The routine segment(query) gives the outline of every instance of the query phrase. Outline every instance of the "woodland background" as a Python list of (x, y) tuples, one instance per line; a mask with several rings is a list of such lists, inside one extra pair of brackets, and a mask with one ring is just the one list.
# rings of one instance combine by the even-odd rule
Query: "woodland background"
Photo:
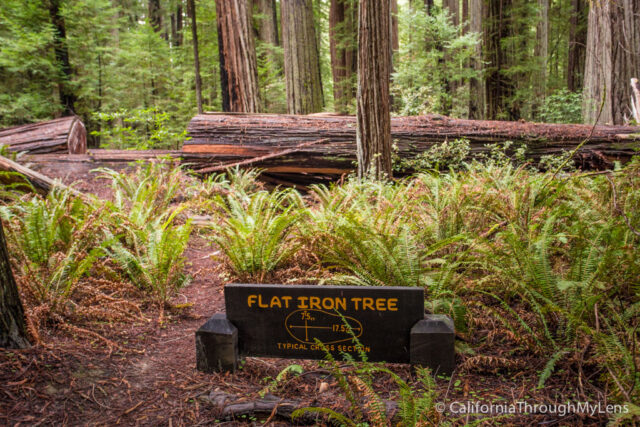
[[(4, 0), (0, 12), (0, 128), (73, 113), (81, 116), (90, 134), (89, 146), (108, 148), (176, 148), (182, 143), (187, 122), (197, 111), (197, 92), (201, 93), (202, 110), (255, 111), (275, 113), (354, 112), (357, 63), (357, 0), (254, 0), (248, 3), (219, 0)], [(621, 124), (629, 121), (629, 79), (640, 70), (640, 6), (636, 1), (592, 2), (585, 0), (409, 0), (393, 2), (394, 15), (391, 35), (393, 48), (392, 110), (396, 115), (439, 114), (465, 118), (593, 123), (604, 99), (599, 122)], [(235, 57), (247, 62), (240, 81), (227, 81), (223, 60)], [(238, 109), (227, 97), (244, 86), (253, 102)], [(241, 33), (247, 43), (219, 48), (231, 30)], [(287, 85), (307, 88), (305, 95), (287, 94)], [(195, 67), (194, 47), (200, 63)]]

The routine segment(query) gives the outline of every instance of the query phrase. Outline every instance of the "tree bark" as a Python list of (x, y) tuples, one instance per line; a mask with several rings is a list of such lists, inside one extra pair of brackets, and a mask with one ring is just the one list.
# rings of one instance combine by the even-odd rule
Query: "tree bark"
[[(482, 77), (470, 78), (469, 83), (470, 87), (469, 110), (469, 119), (483, 119), (485, 116), (485, 98), (484, 83)], [(469, 0), (469, 14), (470, 18), (469, 27), (469, 31), (481, 34), (483, 33), (483, 24), (486, 11), (483, 0)], [(475, 48), (475, 52), (471, 60), (471, 66), (474, 70), (479, 71), (483, 69), (483, 50), (482, 43), (478, 43)]]
[(230, 112), (259, 112), (259, 95), (256, 53), (250, 14), (247, 0), (230, 1), (226, 0), (216, 0), (216, 9), (219, 43), (220, 66), (223, 98), (223, 110)]
[(550, 0), (538, 0), (538, 22), (536, 28), (536, 43), (534, 55), (539, 59), (539, 71), (535, 79), (536, 101), (538, 103), (542, 103), (546, 95), (547, 72), (548, 60), (549, 32), (549, 14)]
[(385, 176), (391, 178), (392, 174), (391, 149), (390, 100), (389, 86), (391, 65), (390, 14), (390, 0), (361, 0), (359, 14), (358, 75), (357, 112), (356, 120), (357, 124), (357, 141), (358, 177), (372, 176), (380, 180)]
[(287, 98), (287, 109), (290, 114), (307, 114), (321, 111), (323, 107), (323, 101), (317, 41), (314, 21), (312, 0), (281, 0), (281, 23)]
[(176, 45), (177, 46), (181, 46), (183, 42), (183, 36), (182, 32), (183, 28), (183, 11), (182, 0), (180, 0), (176, 10), (176, 28), (177, 36), (175, 41)]
[(515, 85), (511, 77), (505, 75), (504, 70), (508, 68), (511, 62), (510, 56), (502, 41), (514, 34), (510, 19), (511, 17), (513, 0), (488, 0), (486, 4), (487, 8), (486, 19), (484, 26), (484, 42), (483, 51), (486, 64), (485, 83), (486, 119), (499, 119), (516, 120), (520, 118), (520, 112), (508, 105), (508, 101), (513, 95), (515, 91)]
[[(585, 123), (600, 123), (623, 124), (630, 114), (629, 102), (631, 94), (631, 88), (628, 83), (640, 71), (640, 3), (636, 0), (602, 0), (591, 3), (589, 14), (586, 61), (584, 82), (583, 119)], [(603, 106), (600, 118), (598, 114), (603, 100)]]
[(587, 35), (586, 26), (588, 7), (584, 0), (572, 0), (572, 13), (570, 18), (568, 58), (567, 67), (567, 86), (568, 90), (573, 92), (580, 91), (583, 86)]
[(73, 75), (69, 59), (69, 52), (66, 37), (66, 28), (64, 19), (60, 12), (60, 0), (50, 0), (49, 7), (50, 16), (54, 29), (54, 48), (56, 61), (62, 74), (58, 84), (61, 103), (64, 109), (63, 115), (71, 115), (75, 114), (75, 105), (77, 98), (70, 85)]
[(11, 270), (6, 241), (3, 229), (2, 223), (0, 220), (0, 348), (27, 348), (29, 344), (25, 325), (24, 312), (15, 280)]
[(329, 16), (329, 27), (331, 62), (333, 80), (334, 108), (336, 112), (346, 114), (355, 96), (355, 87), (354, 82), (357, 71), (357, 7), (352, 0), (331, 0)]
[(443, 7), (448, 10), (452, 20), (452, 23), (457, 27), (460, 23), (460, 7), (459, 0), (443, 0)]
[(196, 8), (194, 0), (187, 0), (187, 12), (191, 19), (192, 37), (193, 41), (194, 61), (195, 82), (196, 98), (198, 114), (202, 114), (203, 110), (202, 101), (202, 87), (200, 70), (199, 53), (197, 26)]
[(262, 41), (270, 44), (274, 46), (280, 46), (277, 22), (277, 13), (275, 0), (254, 0), (256, 10), (261, 16), (257, 23), (257, 37)]

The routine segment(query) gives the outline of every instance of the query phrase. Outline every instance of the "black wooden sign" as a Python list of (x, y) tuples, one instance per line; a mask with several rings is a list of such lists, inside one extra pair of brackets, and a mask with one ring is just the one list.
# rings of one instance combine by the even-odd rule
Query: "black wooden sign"
[[(424, 318), (424, 290), (419, 288), (291, 285), (257, 285), (231, 284), (225, 286), (226, 319), (237, 328), (238, 349), (240, 354), (251, 356), (315, 359), (324, 358), (324, 352), (315, 340), (322, 342), (329, 351), (338, 357), (342, 353), (352, 354), (358, 360), (358, 351), (363, 351), (370, 361), (383, 361), (395, 363), (410, 363), (410, 331), (415, 324)], [(352, 334), (356, 336), (360, 346), (354, 342)]]

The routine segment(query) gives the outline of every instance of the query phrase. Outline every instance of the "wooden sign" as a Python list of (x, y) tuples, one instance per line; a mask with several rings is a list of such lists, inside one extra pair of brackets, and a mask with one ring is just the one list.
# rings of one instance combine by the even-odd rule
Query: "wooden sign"
[(239, 349), (241, 354), (253, 356), (316, 359), (324, 358), (324, 351), (317, 345), (316, 340), (321, 341), (329, 351), (338, 356), (343, 352), (351, 354), (358, 360), (358, 352), (352, 336), (357, 338), (369, 360), (405, 363), (409, 362), (409, 337), (411, 327), (424, 317), (424, 290), (420, 288), (371, 287), (267, 285), (234, 285), (225, 286), (225, 302), (227, 319), (238, 329)]
[(230, 284), (225, 286), (225, 300), (226, 314), (216, 314), (196, 332), (196, 348), (198, 369), (208, 372), (236, 369), (238, 356), (271, 357), (302, 359), (323, 359), (328, 351), (339, 360), (345, 352), (359, 361), (363, 353), (369, 361), (425, 364), (450, 372), (453, 368), (453, 326), (451, 320), (443, 316), (424, 317), (424, 292), (422, 288), (404, 287), (365, 287), (347, 286)]

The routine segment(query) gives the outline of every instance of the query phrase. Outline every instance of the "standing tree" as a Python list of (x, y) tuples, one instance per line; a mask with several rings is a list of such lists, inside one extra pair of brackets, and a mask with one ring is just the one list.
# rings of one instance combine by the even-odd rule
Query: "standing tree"
[(307, 114), (321, 111), (323, 107), (323, 99), (318, 50), (314, 21), (312, 0), (281, 0), (281, 22), (287, 97), (287, 109), (290, 114)]
[(329, 16), (329, 27), (331, 62), (333, 81), (334, 105), (335, 111), (344, 114), (348, 113), (350, 104), (355, 97), (355, 77), (357, 73), (357, 4), (352, 0), (331, 0)]
[(583, 83), (583, 75), (585, 62), (587, 27), (586, 23), (587, 17), (588, 6), (585, 0), (572, 0), (572, 6), (569, 30), (567, 70), (567, 87), (569, 91), (581, 91)]
[(277, 12), (275, 0), (253, 0), (259, 17), (256, 31), (258, 38), (262, 41), (274, 46), (279, 46), (279, 39), (277, 23)]
[[(632, 92), (629, 83), (631, 78), (636, 77), (640, 69), (640, 3), (636, 0), (601, 0), (592, 2), (589, 12), (583, 105), (583, 119), (585, 123), (594, 123), (597, 119), (599, 123), (622, 124), (630, 114), (629, 104)], [(599, 119), (597, 118), (601, 101), (605, 101)]]
[(202, 99), (202, 86), (200, 70), (199, 52), (198, 39), (197, 24), (195, 0), (187, 0), (187, 12), (191, 19), (192, 39), (194, 53), (195, 85), (198, 114), (203, 114)]
[[(472, 77), (469, 81), (469, 119), (484, 119), (485, 104), (484, 103), (485, 95), (483, 82), (481, 77)], [(483, 0), (469, 0), (469, 15), (470, 19), (469, 26), (469, 31), (481, 34), (483, 31), (483, 21), (486, 11)], [(483, 64), (482, 57), (483, 59), (482, 44), (478, 43), (475, 47), (475, 53), (471, 59), (471, 67), (478, 72), (482, 70)]]
[(2, 224), (0, 221), (0, 347), (5, 348), (24, 348), (29, 346), (24, 320), (24, 313), (15, 280), (11, 270)]
[(390, 31), (391, 19), (390, 0), (361, 0), (359, 14), (357, 121), (357, 143), (358, 175), (360, 178), (370, 175), (378, 179), (392, 176), (390, 116), (390, 94), (389, 89), (391, 62), (391, 48)]
[(75, 114), (75, 105), (77, 98), (71, 87), (72, 73), (69, 57), (69, 51), (66, 38), (66, 31), (65, 22), (60, 10), (61, 0), (49, 0), (49, 13), (53, 24), (54, 32), (55, 55), (56, 61), (62, 73), (58, 86), (59, 90), (60, 100), (64, 108), (64, 114), (67, 115)]
[(216, 0), (216, 11), (218, 32), (222, 98), (223, 110), (227, 112), (259, 112), (259, 95), (256, 53), (250, 12), (249, 14), (248, 0), (229, 1), (225, 0)]
[(508, 47), (505, 41), (513, 37), (513, 0), (487, 0), (486, 5), (488, 10), (485, 16), (483, 49), (485, 64), (485, 88), (486, 118), (492, 120), (499, 119), (516, 120), (520, 118), (520, 112), (513, 106), (509, 106), (509, 101), (515, 94), (515, 83), (511, 75), (504, 72), (513, 65), (513, 52), (509, 52)]

